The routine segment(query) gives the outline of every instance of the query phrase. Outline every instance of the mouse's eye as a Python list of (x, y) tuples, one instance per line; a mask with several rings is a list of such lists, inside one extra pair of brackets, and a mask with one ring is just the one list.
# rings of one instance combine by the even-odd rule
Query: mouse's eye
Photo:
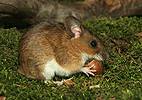
[(94, 49), (97, 45), (97, 41), (96, 40), (92, 40), (90, 43), (90, 44)]

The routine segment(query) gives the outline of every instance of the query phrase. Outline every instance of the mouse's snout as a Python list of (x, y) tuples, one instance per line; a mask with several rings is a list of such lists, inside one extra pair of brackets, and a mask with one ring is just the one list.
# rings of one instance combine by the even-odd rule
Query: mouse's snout
[(97, 41), (96, 40), (92, 40), (90, 43), (90, 44), (94, 49), (97, 45)]

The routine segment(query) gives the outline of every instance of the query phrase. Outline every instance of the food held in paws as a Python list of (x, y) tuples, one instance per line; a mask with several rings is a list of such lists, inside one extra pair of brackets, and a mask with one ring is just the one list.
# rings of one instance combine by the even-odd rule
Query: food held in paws
[(93, 73), (98, 74), (102, 74), (104, 70), (103, 66), (101, 61), (96, 60), (92, 60), (92, 61), (88, 63), (88, 67), (89, 66), (91, 70), (97, 70)]

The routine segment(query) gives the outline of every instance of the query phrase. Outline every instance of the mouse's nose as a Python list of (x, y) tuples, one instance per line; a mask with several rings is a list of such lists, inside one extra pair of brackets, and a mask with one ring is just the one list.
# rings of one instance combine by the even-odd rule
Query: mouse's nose
[(97, 45), (97, 41), (95, 40), (93, 40), (90, 42), (91, 46), (95, 48)]

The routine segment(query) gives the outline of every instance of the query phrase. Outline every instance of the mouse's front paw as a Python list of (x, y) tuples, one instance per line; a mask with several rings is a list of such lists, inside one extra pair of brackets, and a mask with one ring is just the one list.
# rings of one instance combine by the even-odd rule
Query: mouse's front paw
[(81, 72), (85, 73), (89, 78), (89, 75), (95, 76), (95, 74), (93, 74), (97, 71), (93, 69), (91, 69), (95, 66), (93, 65), (89, 66), (86, 66), (81, 69)]

